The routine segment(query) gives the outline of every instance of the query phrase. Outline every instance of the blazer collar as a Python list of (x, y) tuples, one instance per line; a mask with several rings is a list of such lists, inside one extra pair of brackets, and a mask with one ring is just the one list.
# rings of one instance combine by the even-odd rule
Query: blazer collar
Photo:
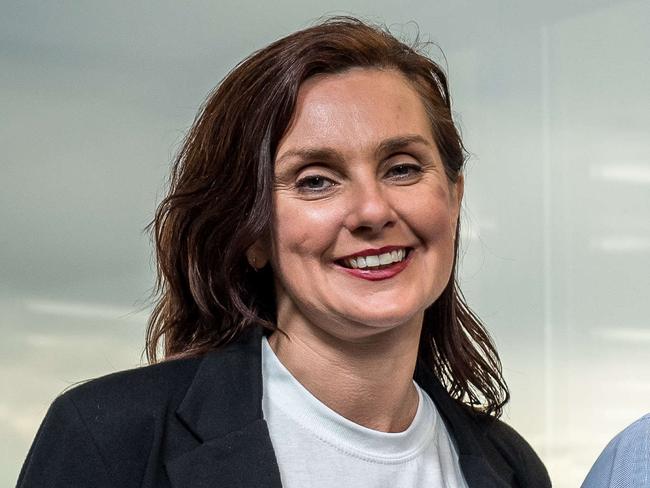
[[(238, 341), (205, 356), (201, 362), (193, 381), (177, 411), (177, 416), (202, 444), (167, 463), (167, 470), (174, 488), (193, 488), (223, 486), (281, 488), (280, 474), (262, 408), (262, 382), (261, 349), (262, 327), (254, 327)], [(469, 487), (494, 488), (509, 488), (513, 471), (497, 473), (487, 461), (483, 447), (484, 428), (453, 399), (435, 376), (419, 361), (413, 377), (433, 400), (457, 448), (461, 470)]]
[(261, 328), (250, 329), (241, 339), (225, 347), (207, 354), (201, 362), (190, 387), (177, 411), (178, 416), (199, 440), (203, 442), (210, 439), (227, 435), (263, 418), (262, 407)]
[(225, 486), (241, 488), (257, 487), (281, 488), (280, 474), (266, 423), (262, 413), (261, 328), (255, 327), (238, 341), (205, 356), (199, 366), (194, 379), (176, 413), (178, 417), (200, 442), (199, 446), (166, 463), (167, 471), (173, 488), (193, 488)]

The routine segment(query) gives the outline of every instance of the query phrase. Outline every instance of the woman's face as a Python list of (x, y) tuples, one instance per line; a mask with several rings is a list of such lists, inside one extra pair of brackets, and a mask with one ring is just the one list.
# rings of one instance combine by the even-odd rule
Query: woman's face
[(359, 339), (416, 321), (421, 324), (424, 310), (439, 297), (449, 280), (454, 256), (454, 239), (462, 191), (462, 178), (455, 184), (448, 182), (421, 99), (403, 75), (391, 70), (353, 69), (342, 74), (317, 76), (305, 82), (300, 89), (294, 118), (278, 147), (275, 169), (274, 229), (269, 248), (263, 251), (270, 260), (275, 275), (279, 327), (294, 321), (302, 326), (313, 327), (340, 338)]

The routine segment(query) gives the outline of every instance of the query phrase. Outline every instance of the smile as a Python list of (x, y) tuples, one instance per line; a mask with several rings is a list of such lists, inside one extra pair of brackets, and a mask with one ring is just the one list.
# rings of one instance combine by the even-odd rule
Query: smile
[(392, 264), (402, 262), (406, 257), (408, 253), (408, 248), (402, 248), (378, 254), (353, 257), (340, 260), (340, 262), (344, 267), (354, 269), (382, 269), (388, 267)]
[(408, 247), (389, 246), (378, 249), (367, 250), (342, 258), (336, 261), (338, 269), (355, 278), (372, 281), (378, 281), (390, 279), (402, 272), (410, 264), (413, 253), (413, 248)]

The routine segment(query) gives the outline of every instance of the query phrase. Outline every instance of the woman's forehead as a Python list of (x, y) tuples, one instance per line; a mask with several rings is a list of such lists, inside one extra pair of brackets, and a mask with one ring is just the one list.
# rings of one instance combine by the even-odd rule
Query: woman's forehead
[(300, 89), (292, 121), (278, 147), (277, 160), (283, 159), (286, 153), (310, 147), (338, 147), (340, 151), (362, 147), (372, 148), (379, 146), (389, 139), (418, 137), (429, 143), (434, 144), (426, 111), (419, 95), (403, 75), (395, 70), (356, 69), (339, 74), (320, 76), (307, 80)]

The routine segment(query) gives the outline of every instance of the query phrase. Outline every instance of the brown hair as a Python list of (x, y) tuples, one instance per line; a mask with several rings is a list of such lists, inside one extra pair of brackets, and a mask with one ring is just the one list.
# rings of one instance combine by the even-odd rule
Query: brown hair
[[(350, 17), (335, 17), (281, 39), (248, 57), (232, 70), (207, 99), (184, 142), (173, 166), (169, 193), (158, 208), (152, 224), (157, 256), (157, 302), (148, 325), (146, 351), (149, 361), (156, 362), (158, 348), (162, 346), (165, 358), (197, 355), (232, 342), (254, 325), (275, 330), (275, 309), (272, 272), (269, 265), (257, 273), (251, 272), (244, 253), (252, 244), (270, 233), (272, 209), (274, 162), (278, 143), (289, 125), (300, 86), (307, 79), (317, 74), (340, 73), (355, 67), (399, 70), (412, 84), (422, 98), (449, 180), (454, 182), (462, 172), (466, 154), (451, 116), (451, 103), (444, 71), (420, 51), (422, 46), (416, 41), (413, 47), (404, 44), (386, 30)], [(479, 319), (471, 312), (456, 284), (456, 258), (451, 277), (440, 298), (426, 310), (419, 350), (419, 362), (432, 371), (445, 384), (452, 397), (479, 411), (499, 416), (509, 397), (496, 350)], [(457, 226), (455, 257), (458, 253), (459, 230)]]

